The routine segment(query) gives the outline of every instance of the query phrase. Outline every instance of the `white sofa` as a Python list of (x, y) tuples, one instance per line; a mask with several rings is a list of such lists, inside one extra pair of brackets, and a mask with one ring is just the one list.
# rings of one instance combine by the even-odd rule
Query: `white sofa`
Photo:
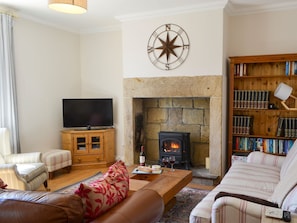
[(213, 189), (205, 198), (192, 209), (189, 219), (190, 223), (244, 223), (260, 223), (266, 206), (276, 206), (284, 210), (288, 210), (293, 213), (297, 213), (297, 139), (286, 156), (279, 156), (257, 152), (250, 153), (246, 162), (234, 162), (231, 167), (223, 178), (220, 184)]

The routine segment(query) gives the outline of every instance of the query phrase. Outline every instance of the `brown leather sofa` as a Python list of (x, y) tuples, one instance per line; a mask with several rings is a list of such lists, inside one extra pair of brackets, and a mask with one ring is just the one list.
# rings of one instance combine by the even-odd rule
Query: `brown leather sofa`
[[(18, 223), (23, 222), (28, 222), (32, 223), (36, 222), (49, 223), (79, 223), (84, 222), (83, 215), (83, 206), (81, 198), (76, 195), (51, 192), (23, 191), (0, 189), (0, 222)], [(131, 192), (128, 197), (105, 213), (92, 221), (90, 222), (111, 223), (153, 223), (158, 221), (162, 216), (164, 209), (164, 204), (162, 199), (156, 191), (148, 189), (143, 189), (133, 193)]]

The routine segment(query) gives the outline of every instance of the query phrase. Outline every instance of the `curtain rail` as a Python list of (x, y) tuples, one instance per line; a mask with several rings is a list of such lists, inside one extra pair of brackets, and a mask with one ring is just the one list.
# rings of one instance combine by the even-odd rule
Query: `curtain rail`
[(0, 14), (4, 14), (9, 15), (13, 17), (16, 17), (16, 11), (12, 9), (3, 7), (0, 6)]

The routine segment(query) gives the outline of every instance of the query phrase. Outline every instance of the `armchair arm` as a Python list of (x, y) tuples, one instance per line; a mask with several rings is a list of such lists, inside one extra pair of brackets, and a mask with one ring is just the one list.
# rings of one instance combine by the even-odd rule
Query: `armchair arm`
[(16, 164), (1, 164), (0, 167), (0, 174), (1, 178), (7, 186), (7, 188), (17, 188), (21, 190), (25, 190), (26, 188), (26, 184), (25, 180), (22, 179), (17, 170), (17, 168)]
[(247, 160), (248, 163), (254, 163), (267, 165), (281, 168), (282, 164), (285, 159), (285, 156), (282, 156), (270, 154), (262, 152), (261, 152), (256, 151), (252, 152), (248, 155)]
[(225, 223), (223, 222), (234, 223), (244, 222), (251, 223), (261, 223), (262, 212), (262, 208), (264, 208), (264, 206), (259, 204), (247, 201), (235, 197), (231, 197), (227, 196), (225, 197), (221, 197), (217, 199), (214, 203), (212, 207), (212, 222), (219, 223)]
[(14, 164), (29, 163), (37, 163), (42, 162), (41, 159), (41, 152), (32, 152), (30, 153), (24, 153), (16, 154), (12, 154), (5, 156), (5, 159), (6, 163)]

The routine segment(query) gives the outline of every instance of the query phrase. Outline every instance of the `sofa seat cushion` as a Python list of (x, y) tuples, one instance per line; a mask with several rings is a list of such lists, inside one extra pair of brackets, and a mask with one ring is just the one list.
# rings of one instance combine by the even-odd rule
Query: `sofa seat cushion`
[(226, 185), (230, 185), (237, 186), (240, 190), (245, 190), (248, 188), (256, 189), (260, 191), (264, 191), (269, 193), (273, 193), (280, 179), (280, 175), (279, 174), (280, 170), (278, 167), (274, 167), (260, 164), (250, 163), (237, 162), (232, 165), (232, 168), (229, 169), (228, 174), (226, 174), (220, 184)]
[(127, 197), (129, 190), (129, 175), (125, 165), (122, 161), (119, 161), (109, 167), (109, 169), (103, 178), (90, 183), (88, 185), (81, 183), (79, 187), (75, 192), (75, 194), (79, 195), (82, 199), (84, 205), (85, 213), (85, 219), (91, 220), (106, 212), (108, 210)]
[(16, 164), (18, 173), (28, 182), (29, 182), (41, 174), (45, 172), (47, 172), (47, 170), (44, 164), (45, 163), (24, 163), (22, 164)]

